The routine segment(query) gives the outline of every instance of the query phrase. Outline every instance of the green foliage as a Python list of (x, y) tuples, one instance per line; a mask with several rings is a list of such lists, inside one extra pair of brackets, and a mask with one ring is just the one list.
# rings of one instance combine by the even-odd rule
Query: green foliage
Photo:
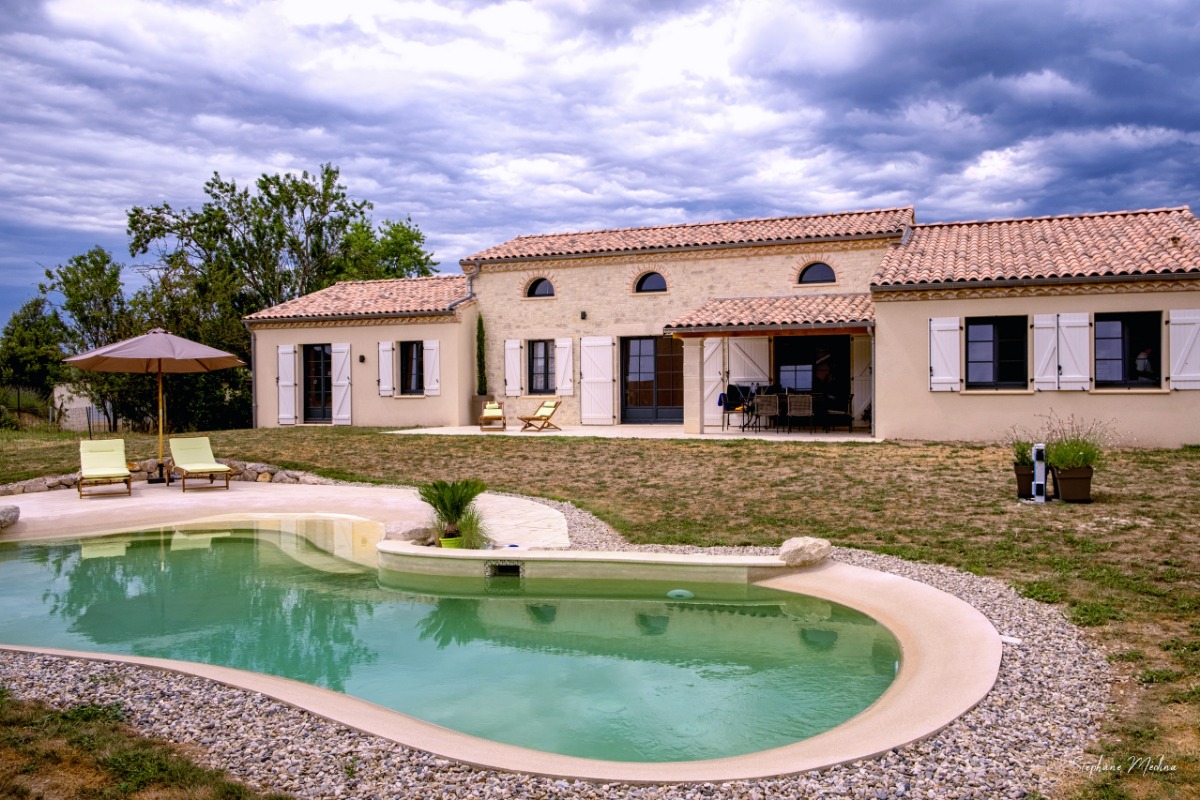
[(454, 536), (460, 534), (459, 524), (476, 497), (487, 489), (486, 484), (476, 479), (465, 479), (451, 482), (438, 480), (419, 486), (418, 490), (420, 498), (432, 507), (437, 525), (441, 527), (444, 536)]
[(1048, 465), (1057, 469), (1071, 469), (1101, 466), (1106, 448), (1112, 438), (1107, 423), (1099, 420), (1085, 420), (1072, 415), (1066, 418), (1059, 417), (1051, 411), (1047, 418), (1043, 429), (1046, 445), (1046, 456)]
[(365, 217), (352, 223), (343, 239), (340, 269), (336, 280), (363, 280), (420, 277), (428, 277), (436, 273), (437, 263), (424, 248), (426, 238), (409, 216), (403, 221), (384, 220), (376, 231)]
[(461, 547), (467, 549), (486, 549), (492, 542), (478, 508), (472, 504), (468, 507), (459, 520), (457, 524), (461, 537)]
[(1007, 431), (1003, 442), (1012, 452), (1013, 461), (1015, 466), (1033, 466), (1032, 450), (1034, 434), (1025, 429), (1015, 425)]
[(1049, 581), (1031, 581), (1021, 585), (1021, 593), (1026, 597), (1044, 603), (1058, 603), (1066, 599), (1066, 592), (1059, 584)]
[(0, 380), (10, 385), (27, 387), (49, 397), (65, 371), (61, 361), (64, 356), (64, 346), (67, 334), (62, 320), (44, 297), (40, 296), (28, 301), (13, 313), (0, 336)]
[(476, 332), (476, 364), (477, 394), (481, 396), (488, 394), (488, 389), (486, 367), (486, 338), (483, 318), (481, 314), (477, 317)]

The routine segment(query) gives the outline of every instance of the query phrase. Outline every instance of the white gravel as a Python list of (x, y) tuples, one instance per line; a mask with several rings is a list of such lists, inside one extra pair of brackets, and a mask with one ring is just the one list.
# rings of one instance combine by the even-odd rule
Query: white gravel
[[(1057, 608), (1024, 599), (1002, 582), (940, 566), (914, 563), (881, 555), (837, 547), (833, 557), (845, 562), (899, 574), (931, 585), (964, 599), (985, 614), (1003, 636), (1019, 639), (1021, 644), (1006, 644), (997, 685), (981, 704), (930, 739), (890, 751), (882, 757), (795, 776), (717, 784), (636, 785), (587, 783), (476, 769), (346, 728), (261, 695), (195, 678), (138, 667), (15, 653), (0, 653), (0, 682), (16, 697), (42, 700), (60, 709), (86, 703), (121, 705), (129, 723), (148, 736), (198, 746), (202, 764), (223, 769), (252, 786), (308, 798), (624, 798), (775, 800), (789, 798), (1020, 798), (1034, 792), (1053, 798), (1060, 777), (1085, 767), (1084, 747), (1097, 736), (1106, 711), (1111, 674), (1102, 652), (1088, 644)], [(701, 547), (633, 546), (593, 516), (564, 503), (542, 501), (565, 513), (574, 549), (702, 552)], [(707, 548), (709, 553), (774, 554), (774, 548)]]

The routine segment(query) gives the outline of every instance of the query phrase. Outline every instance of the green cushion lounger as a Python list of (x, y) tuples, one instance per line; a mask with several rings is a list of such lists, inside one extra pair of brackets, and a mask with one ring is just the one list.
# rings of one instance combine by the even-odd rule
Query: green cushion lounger
[(562, 402), (558, 399), (543, 401), (533, 415), (527, 416), (517, 416), (524, 424), (522, 432), (527, 430), (542, 431), (549, 429), (562, 430), (550, 420)]
[(478, 421), (481, 431), (496, 430), (498, 425), (498, 430), (506, 430), (506, 418), (503, 409), (502, 404), (498, 402), (487, 402), (484, 407)]
[(217, 477), (223, 475), (225, 479), (225, 489), (228, 491), (231, 468), (216, 461), (213, 455), (208, 437), (191, 437), (189, 438), (173, 438), (169, 440), (172, 462), (172, 472), (180, 475), (182, 491), (186, 492), (186, 483), (189, 478), (194, 479), (199, 476), (207, 476), (212, 485)]
[(125, 457), (125, 443), (123, 439), (111, 439), (107, 440), (80, 440), (80, 454), (81, 470), (77, 488), (81, 498), (98, 494), (117, 494), (112, 492), (84, 494), (84, 487), (124, 483), (126, 488), (125, 494), (131, 495), (132, 476)]

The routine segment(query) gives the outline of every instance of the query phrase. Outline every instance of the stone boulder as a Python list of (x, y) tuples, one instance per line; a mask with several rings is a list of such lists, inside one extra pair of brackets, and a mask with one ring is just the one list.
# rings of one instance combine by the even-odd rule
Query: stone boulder
[(385, 539), (405, 541), (423, 541), (428, 539), (431, 531), (423, 524), (408, 520), (397, 520), (385, 524)]
[(20, 507), (15, 505), (0, 505), (0, 530), (12, 525), (18, 521), (20, 514)]
[(780, 557), (787, 565), (800, 567), (814, 565), (826, 559), (832, 553), (832, 545), (828, 540), (812, 537), (797, 537), (785, 541), (780, 549)]

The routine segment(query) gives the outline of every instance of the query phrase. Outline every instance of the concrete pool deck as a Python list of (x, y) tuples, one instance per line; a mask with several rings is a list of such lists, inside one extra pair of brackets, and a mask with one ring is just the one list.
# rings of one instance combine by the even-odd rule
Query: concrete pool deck
[[(814, 568), (771, 570), (756, 583), (771, 588), (807, 594), (852, 606), (884, 623), (901, 642), (902, 660), (895, 682), (875, 704), (843, 725), (796, 744), (731, 758), (690, 762), (652, 763), (611, 762), (562, 756), (483, 740), (427, 723), (336, 692), (284, 679), (216, 666), (175, 661), (23, 647), (3, 648), (139, 664), (203, 677), (264, 694), (355, 729), (479, 767), (588, 780), (645, 783), (723, 781), (793, 774), (871, 757), (936, 733), (980, 702), (993, 687), (1001, 663), (1001, 639), (982, 613), (951, 595), (914, 580), (828, 560)], [(0, 534), (0, 542), (110, 533), (185, 524), (200, 519), (258, 519), (303, 514), (350, 515), (384, 523), (424, 520), (428, 512), (410, 488), (245, 483), (184, 494), (175, 486), (136, 484), (133, 495), (82, 499), (69, 490), (3, 498), (22, 507), (20, 521)], [(540, 503), (489, 494), (483, 506), (497, 539), (520, 545), (512, 557), (520, 557), (521, 548), (567, 546), (567, 529), (562, 514)], [(614, 566), (632, 560), (665, 566), (734, 563), (769, 566), (770, 556), (699, 556), (540, 551), (528, 553), (529, 559), (575, 564), (590, 572), (599, 561)], [(496, 557), (495, 551), (443, 553), (445, 562), (472, 568), (471, 562)], [(497, 513), (520, 521), (502, 523), (491, 515)], [(381, 551), (395, 548), (396, 543), (384, 542)]]

